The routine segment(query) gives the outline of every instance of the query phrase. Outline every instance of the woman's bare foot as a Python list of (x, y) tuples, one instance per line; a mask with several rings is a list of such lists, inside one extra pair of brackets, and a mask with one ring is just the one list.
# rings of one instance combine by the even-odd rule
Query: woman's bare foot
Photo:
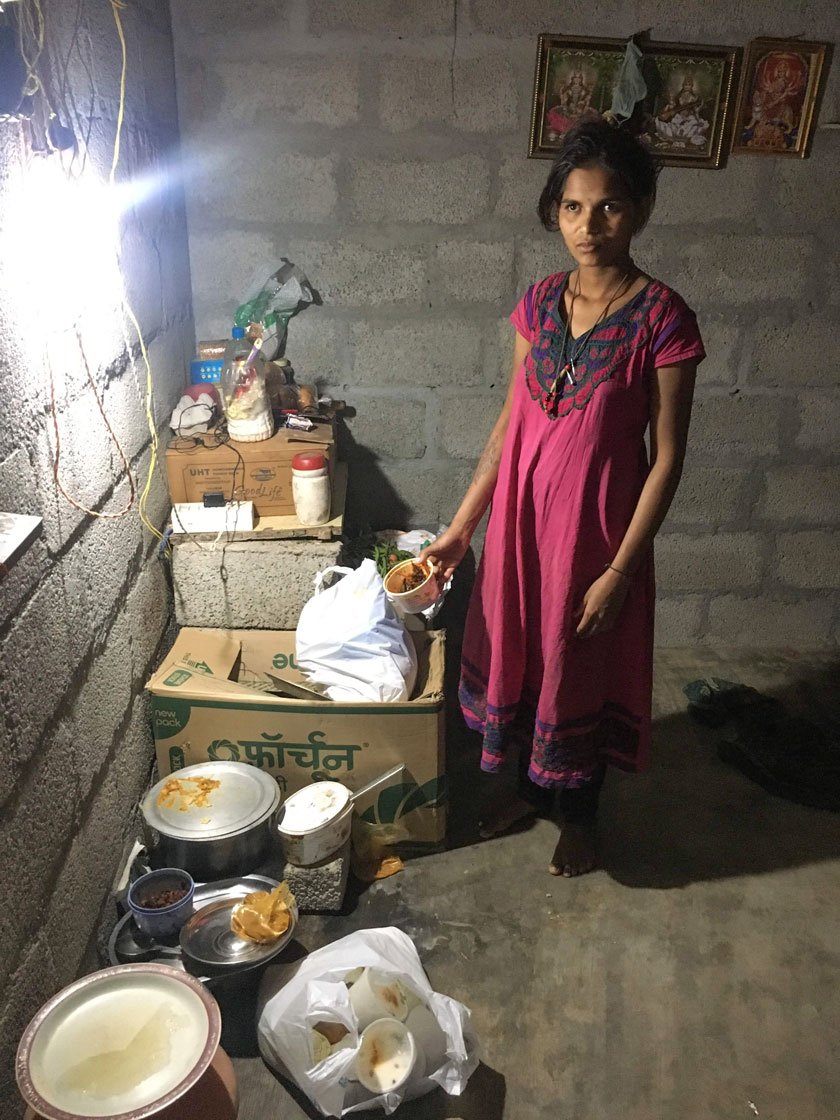
[(503, 800), (497, 798), (492, 802), (479, 825), (479, 836), (483, 839), (488, 839), (504, 833), (517, 824), (536, 816), (535, 806), (513, 794)]
[(563, 821), (560, 826), (560, 835), (548, 870), (554, 876), (572, 877), (584, 874), (594, 870), (597, 864), (595, 838), (595, 823), (569, 822)]

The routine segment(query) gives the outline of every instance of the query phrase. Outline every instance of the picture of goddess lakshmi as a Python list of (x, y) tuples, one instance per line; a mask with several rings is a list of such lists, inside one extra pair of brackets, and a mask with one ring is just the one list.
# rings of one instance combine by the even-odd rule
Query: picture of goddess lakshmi
[(739, 127), (738, 144), (746, 148), (770, 151), (785, 151), (796, 147), (809, 78), (809, 62), (807, 57), (792, 51), (770, 51), (762, 56), (756, 64), (750, 90), (745, 100)]
[(598, 115), (591, 102), (594, 86), (593, 81), (588, 81), (579, 67), (564, 77), (559, 75), (555, 87), (555, 101), (547, 113), (546, 120), (550, 140), (558, 139), (575, 124), (586, 116)]

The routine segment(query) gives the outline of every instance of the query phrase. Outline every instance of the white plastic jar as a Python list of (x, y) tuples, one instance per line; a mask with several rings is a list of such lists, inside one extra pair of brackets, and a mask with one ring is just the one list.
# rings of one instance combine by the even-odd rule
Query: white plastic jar
[(302, 525), (309, 526), (322, 525), (329, 521), (331, 510), (331, 487), (328, 468), (325, 456), (319, 452), (312, 451), (296, 454), (292, 460), (292, 483), (293, 499), (297, 518)]

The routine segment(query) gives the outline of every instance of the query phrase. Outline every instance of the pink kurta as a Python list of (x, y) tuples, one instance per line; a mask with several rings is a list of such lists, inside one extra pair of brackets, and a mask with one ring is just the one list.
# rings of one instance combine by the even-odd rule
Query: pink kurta
[(516, 375), (512, 406), (484, 548), (466, 624), (460, 693), (461, 706), (468, 724), (483, 735), (482, 769), (497, 770), (511, 741), (530, 751), (529, 779), (546, 788), (574, 787), (588, 782), (605, 761), (631, 771), (643, 768), (649, 749), (655, 588), (652, 553), (635, 573), (615, 627), (602, 635), (577, 638), (575, 613), (586, 590), (614, 558), (632, 517), (649, 469), (644, 437), (649, 419), (649, 386), (653, 368), (705, 357), (695, 317), (678, 294), (655, 280), (596, 328), (579, 356), (580, 339), (567, 345), (575, 357), (575, 384), (550, 393), (561, 368), (566, 275), (561, 272), (531, 287), (510, 317), (517, 331), (533, 344), (525, 364)]

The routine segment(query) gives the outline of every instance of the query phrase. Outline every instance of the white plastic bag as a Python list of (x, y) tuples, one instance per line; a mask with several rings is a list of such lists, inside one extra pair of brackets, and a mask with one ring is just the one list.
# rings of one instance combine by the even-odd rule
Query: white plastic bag
[[(439, 1086), (451, 1095), (460, 1095), (479, 1062), (478, 1047), (468, 1009), (454, 999), (432, 991), (412, 940), (395, 926), (357, 931), (289, 966), (270, 967), (261, 985), (258, 1039), (263, 1059), (282, 1074), (292, 1079), (325, 1116), (342, 1116), (381, 1107), (389, 1116), (403, 1101), (419, 1097)], [(399, 1092), (373, 1095), (352, 1078), (359, 1034), (344, 977), (353, 967), (372, 967), (399, 977), (430, 1010), (447, 1039), (447, 1057), (441, 1066), (426, 1077), (412, 1077)], [(310, 1032), (315, 1023), (325, 1020), (342, 1022), (348, 1029), (353, 1046), (336, 1052), (314, 1067), (310, 1047)]]
[[(409, 697), (416, 681), (417, 661), (415, 648), (401, 620), (397, 618), (385, 594), (383, 582), (372, 559), (365, 559), (358, 569), (329, 567), (315, 577), (315, 594), (303, 607), (296, 631), (296, 658), (298, 666), (311, 682), (322, 686), (330, 699), (338, 701), (400, 702)], [(328, 588), (323, 588), (324, 577), (330, 573), (342, 574), (343, 578)]]

